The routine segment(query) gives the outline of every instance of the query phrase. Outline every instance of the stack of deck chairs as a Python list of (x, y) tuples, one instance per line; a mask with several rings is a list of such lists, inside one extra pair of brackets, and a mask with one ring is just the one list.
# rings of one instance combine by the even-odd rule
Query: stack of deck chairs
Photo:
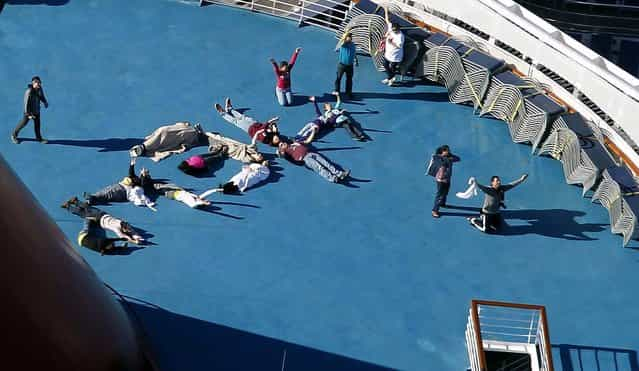
[[(532, 147), (532, 152), (553, 157), (561, 162), (566, 182), (583, 186), (583, 196), (589, 191), (595, 191), (591, 200), (600, 202), (609, 212), (612, 232), (622, 234), (624, 244), (639, 237), (639, 187), (636, 180), (627, 168), (617, 165), (605, 146), (603, 136), (599, 128), (576, 113), (568, 113), (566, 107), (550, 96), (548, 87), (530, 78), (520, 76), (510, 70), (504, 61), (488, 54), (484, 47), (471, 39), (458, 38), (417, 28), (394, 14), (392, 19), (401, 25), (406, 37), (404, 61), (399, 73), (417, 78), (423, 78), (446, 86), (451, 103), (470, 104), (482, 115), (490, 115), (507, 122), (512, 140), (517, 143), (529, 143)], [(355, 14), (336, 36), (350, 30), (360, 53), (372, 56), (373, 61), (378, 69), (382, 70), (383, 53), (377, 52), (387, 30), (384, 18), (375, 14), (379, 10), (370, 8)]]

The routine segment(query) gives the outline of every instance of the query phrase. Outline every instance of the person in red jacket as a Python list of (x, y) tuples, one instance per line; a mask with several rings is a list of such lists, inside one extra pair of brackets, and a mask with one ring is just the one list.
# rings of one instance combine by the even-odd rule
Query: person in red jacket
[(213, 104), (216, 110), (224, 120), (236, 126), (246, 132), (251, 138), (251, 144), (255, 145), (258, 141), (272, 146), (277, 147), (281, 140), (281, 136), (277, 126), (278, 117), (274, 117), (265, 122), (259, 122), (253, 118), (243, 114), (233, 108), (230, 98), (226, 98), (224, 109), (219, 103)]
[(292, 69), (301, 50), (298, 46), (295, 50), (289, 62), (283, 61), (278, 65), (272, 57), (269, 61), (272, 63), (277, 80), (276, 90), (276, 94), (278, 102), (281, 106), (287, 106), (292, 104), (292, 97), (290, 75)]
[(282, 141), (278, 146), (277, 154), (285, 158), (294, 164), (303, 165), (312, 170), (327, 180), (334, 183), (344, 183), (350, 175), (350, 170), (341, 170), (321, 155), (304, 144), (303, 143), (295, 142), (290, 143)]

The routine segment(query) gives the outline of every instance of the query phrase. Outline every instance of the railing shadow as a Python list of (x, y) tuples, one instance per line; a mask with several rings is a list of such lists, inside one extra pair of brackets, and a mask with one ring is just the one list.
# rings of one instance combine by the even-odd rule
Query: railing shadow
[(315, 371), (326, 370), (337, 371), (346, 370), (380, 371), (389, 369), (378, 365), (272, 338), (174, 313), (149, 303), (126, 297), (126, 304), (140, 321), (145, 331), (146, 339), (157, 358), (157, 362), (163, 370), (195, 370), (206, 369), (229, 370), (296, 370)]
[[(557, 344), (552, 346), (554, 353), (559, 352), (559, 357), (554, 357), (555, 369), (565, 371), (587, 371), (591, 370), (604, 371), (639, 371), (639, 363), (636, 350), (588, 346), (568, 344)], [(560, 369), (556, 363), (561, 362), (561, 367)]]

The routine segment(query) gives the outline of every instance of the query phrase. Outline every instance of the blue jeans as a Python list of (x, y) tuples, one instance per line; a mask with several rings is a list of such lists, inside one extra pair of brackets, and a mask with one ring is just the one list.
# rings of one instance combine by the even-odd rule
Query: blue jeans
[(290, 89), (281, 89), (278, 87), (276, 87), (276, 94), (278, 102), (281, 106), (286, 106), (291, 105), (293, 100), (292, 95), (292, 93)]
[(342, 171), (338, 169), (325, 158), (318, 153), (314, 152), (309, 152), (304, 158), (303, 160), (306, 166), (314, 171), (329, 181), (333, 182), (337, 182), (338, 178)]
[(319, 129), (317, 124), (313, 122), (309, 122), (301, 129), (299, 131), (295, 137), (295, 141), (300, 142), (305, 142), (312, 133), (313, 130), (317, 130)]
[(229, 122), (248, 133), (249, 127), (253, 124), (257, 122), (256, 120), (251, 117), (244, 115), (236, 110), (232, 110), (229, 112), (225, 112), (220, 114), (224, 120)]

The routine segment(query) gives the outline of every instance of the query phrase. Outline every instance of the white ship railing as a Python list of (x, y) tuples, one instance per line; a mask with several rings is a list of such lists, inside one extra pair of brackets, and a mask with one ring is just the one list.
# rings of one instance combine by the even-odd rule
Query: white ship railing
[[(639, 154), (635, 151), (639, 138), (639, 80), (542, 19), (510, 0), (379, 0), (378, 5), (391, 4), (415, 19), (452, 35), (466, 35), (486, 44), (492, 54), (505, 60), (527, 75), (551, 86), (554, 94), (584, 116), (599, 125), (608, 139), (624, 156), (636, 173), (639, 165)], [(537, 66), (542, 66), (560, 76), (575, 88), (570, 92), (539, 70)], [(460, 21), (488, 35), (488, 40), (483, 39), (459, 25)], [(605, 118), (582, 101), (584, 95), (606, 113)], [(516, 55), (503, 48), (504, 44), (516, 50)]]

